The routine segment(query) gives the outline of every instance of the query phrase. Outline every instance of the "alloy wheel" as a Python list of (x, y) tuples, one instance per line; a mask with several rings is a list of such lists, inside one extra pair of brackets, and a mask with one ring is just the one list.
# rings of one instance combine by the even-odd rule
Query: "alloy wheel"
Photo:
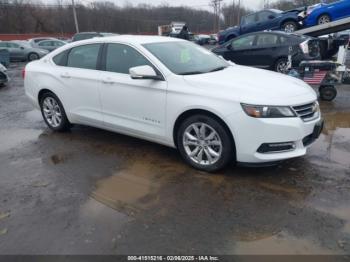
[(288, 33), (291, 33), (295, 31), (295, 27), (294, 24), (290, 23), (287, 23), (284, 28), (284, 31)]
[(50, 125), (55, 128), (61, 125), (62, 121), (62, 114), (61, 109), (57, 101), (52, 97), (46, 97), (43, 102), (43, 106), (42, 104), (43, 109), (43, 113), (45, 118), (49, 125)]
[(283, 74), (287, 73), (288, 69), (288, 62), (283, 60), (283, 61), (278, 62), (277, 66), (276, 67), (276, 71), (280, 73), (285, 73)]
[(200, 122), (196, 122), (187, 127), (183, 135), (183, 146), (188, 157), (194, 162), (201, 165), (211, 165), (217, 162), (221, 157), (223, 148), (221, 139), (216, 130), (207, 124)]
[(330, 22), (330, 18), (326, 15), (322, 16), (319, 18), (319, 24), (325, 24)]

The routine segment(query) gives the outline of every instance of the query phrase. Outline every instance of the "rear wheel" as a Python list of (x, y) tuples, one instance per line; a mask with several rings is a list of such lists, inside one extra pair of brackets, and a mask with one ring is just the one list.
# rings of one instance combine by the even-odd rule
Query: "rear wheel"
[(334, 100), (337, 95), (337, 91), (335, 87), (331, 85), (327, 85), (329, 86), (320, 86), (319, 89), (320, 96), (321, 100), (327, 101), (331, 101)]
[(69, 122), (62, 104), (58, 98), (57, 96), (50, 92), (47, 92), (41, 97), (40, 104), (42, 115), (46, 123), (49, 127), (50, 128), (55, 131), (64, 131), (69, 130), (69, 129), (71, 125)]
[(323, 24), (325, 24), (331, 22), (331, 19), (329, 15), (325, 14), (323, 15), (321, 15), (318, 19), (318, 25)]
[(275, 63), (274, 68), (274, 70), (277, 72), (285, 74), (288, 73), (288, 59), (286, 58), (282, 58), (278, 59)]
[(291, 33), (297, 30), (297, 23), (293, 21), (287, 21), (285, 22), (284, 22), (282, 26), (282, 30), (286, 32)]
[(186, 162), (197, 169), (209, 172), (213, 172), (223, 168), (232, 160), (234, 149), (229, 132), (219, 121), (212, 117), (200, 114), (198, 115), (194, 115), (183, 121), (179, 128), (177, 135), (177, 143), (178, 149), (181, 155)]

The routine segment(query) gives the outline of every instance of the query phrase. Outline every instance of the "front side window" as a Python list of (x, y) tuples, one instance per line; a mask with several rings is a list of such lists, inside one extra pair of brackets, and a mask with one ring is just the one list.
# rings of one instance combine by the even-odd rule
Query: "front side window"
[(247, 16), (243, 18), (242, 23), (244, 25), (248, 24), (255, 23), (255, 19), (256, 15), (254, 14), (250, 14), (252, 15), (247, 15)]
[(118, 73), (129, 74), (129, 69), (132, 67), (140, 66), (144, 65), (148, 65), (153, 66), (146, 58), (133, 48), (129, 46), (122, 44), (108, 44), (107, 48), (106, 57), (106, 71), (114, 72)]
[(183, 75), (194, 74), (198, 74), (205, 73), (226, 68), (229, 64), (227, 62), (215, 55), (211, 52), (197, 45), (190, 42), (184, 41), (175, 41), (173, 42), (165, 42), (145, 44), (143, 46), (156, 57), (171, 71), (176, 74)]
[(235, 49), (243, 49), (252, 47), (254, 45), (255, 35), (248, 35), (250, 36), (243, 37), (233, 40), (231, 44), (234, 50)]
[(265, 21), (269, 20), (269, 17), (274, 14), (268, 11), (262, 11), (257, 14), (257, 19), (260, 23), (260, 21)]
[(69, 67), (81, 68), (86, 69), (96, 69), (97, 67), (97, 63), (99, 51), (101, 45), (99, 44), (88, 44), (90, 45), (85, 45), (72, 48), (68, 54), (67, 65)]

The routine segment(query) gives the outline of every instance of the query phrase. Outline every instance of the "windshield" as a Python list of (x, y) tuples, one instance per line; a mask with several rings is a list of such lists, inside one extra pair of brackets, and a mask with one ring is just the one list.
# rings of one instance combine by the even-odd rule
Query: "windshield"
[(227, 62), (215, 55), (209, 51), (197, 45), (190, 42), (182, 41), (175, 41), (173, 42), (167, 42), (146, 44), (142, 45), (162, 62), (169, 70), (176, 74), (181, 75), (199, 74), (222, 70), (230, 65)]

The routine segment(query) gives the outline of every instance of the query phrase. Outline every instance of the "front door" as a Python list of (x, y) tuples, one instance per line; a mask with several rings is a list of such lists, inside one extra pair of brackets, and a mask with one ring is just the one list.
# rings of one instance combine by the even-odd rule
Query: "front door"
[(164, 138), (165, 128), (165, 119), (167, 82), (159, 80), (137, 79), (132, 79), (129, 74), (129, 68), (144, 65), (154, 66), (141, 53), (134, 48), (124, 44), (111, 43), (106, 45), (105, 52), (105, 71), (101, 73), (102, 81), (100, 87), (102, 110), (105, 126), (110, 129), (118, 131), (125, 131), (130, 134), (140, 135), (158, 139)]

